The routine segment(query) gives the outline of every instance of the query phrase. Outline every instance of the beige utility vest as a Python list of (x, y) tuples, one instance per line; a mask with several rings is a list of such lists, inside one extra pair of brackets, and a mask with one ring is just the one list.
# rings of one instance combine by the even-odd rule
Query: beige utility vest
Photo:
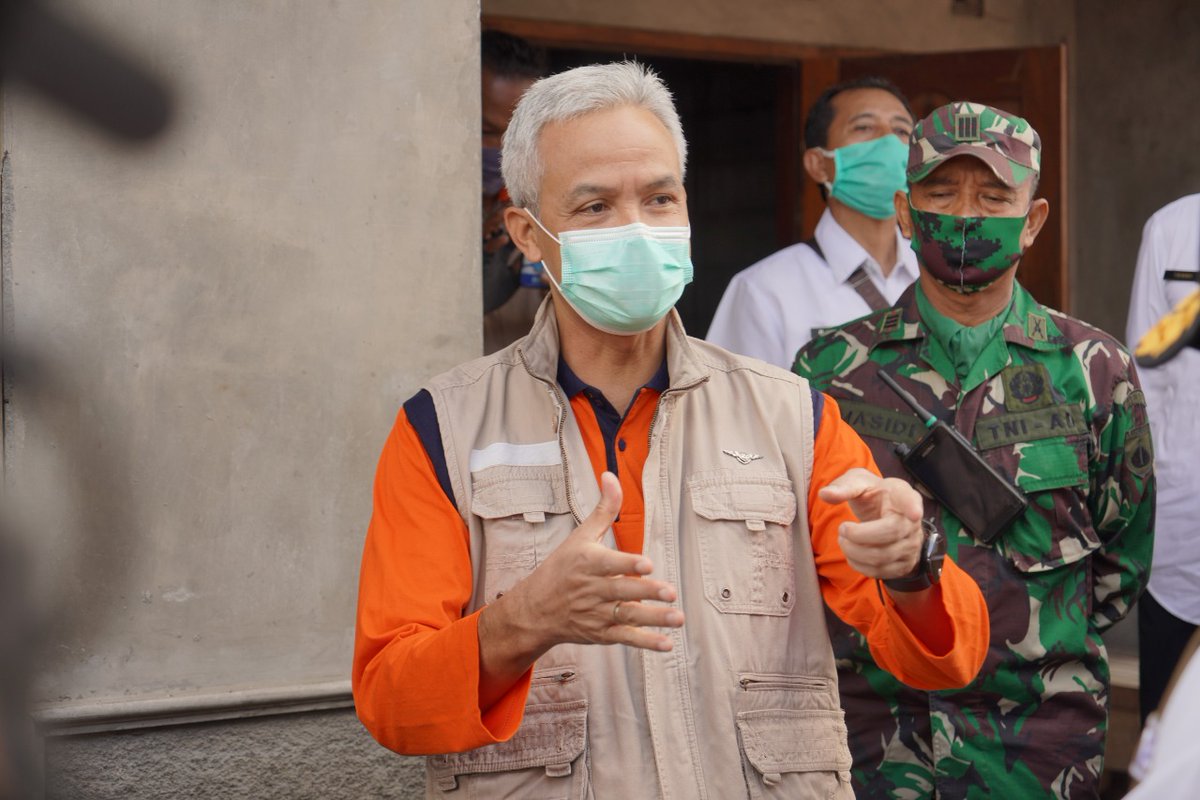
[[(655, 564), (655, 576), (676, 585), (686, 624), (670, 632), (675, 648), (667, 654), (620, 646), (558, 644), (536, 662), (522, 724), (509, 742), (428, 758), (428, 798), (681, 798), (848, 798), (850, 758), (807, 522), (806, 504), (813, 449), (812, 395), (805, 380), (758, 361), (736, 356), (687, 336), (673, 311), (666, 335), (670, 386), (659, 399), (643, 474), (645, 513), (644, 552)], [(446, 372), (426, 386), (434, 399), (454, 498), (469, 527), (474, 588), (467, 614), (487, 604), (533, 571), (593, 509), (599, 499), (598, 485), (568, 400), (556, 382), (560, 346), (553, 306), (545, 302), (528, 336), (506, 349)]]

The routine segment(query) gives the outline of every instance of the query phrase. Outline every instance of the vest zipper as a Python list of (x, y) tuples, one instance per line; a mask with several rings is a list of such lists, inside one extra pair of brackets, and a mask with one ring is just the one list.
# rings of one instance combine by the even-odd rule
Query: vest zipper
[(663, 402), (668, 396), (689, 390), (707, 381), (707, 375), (686, 385), (666, 389), (661, 394), (654, 411), (648, 431), (648, 446), (652, 446), (655, 428), (661, 407)]
[(776, 689), (822, 691), (828, 689), (829, 683), (826, 679), (816, 677), (792, 675), (755, 675), (753, 676), (744, 676), (739, 679), (739, 685), (745, 691), (768, 690)]
[(565, 684), (573, 681), (576, 676), (576, 671), (570, 668), (565, 668), (564, 671), (550, 674), (546, 674), (536, 675), (531, 678), (531, 686), (538, 686), (550, 684)]

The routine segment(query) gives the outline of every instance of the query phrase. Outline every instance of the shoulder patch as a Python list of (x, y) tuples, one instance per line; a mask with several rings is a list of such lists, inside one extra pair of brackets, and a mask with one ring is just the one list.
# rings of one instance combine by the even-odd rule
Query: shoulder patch
[(1140, 478), (1147, 478), (1153, 469), (1153, 449), (1149, 426), (1141, 426), (1130, 431), (1126, 438), (1124, 447), (1126, 460), (1131, 471)]
[(1133, 389), (1127, 395), (1124, 402), (1124, 406), (1129, 412), (1132, 418), (1132, 428), (1139, 428), (1148, 425), (1148, 416), (1146, 408), (1146, 400), (1143, 392), (1139, 389)]

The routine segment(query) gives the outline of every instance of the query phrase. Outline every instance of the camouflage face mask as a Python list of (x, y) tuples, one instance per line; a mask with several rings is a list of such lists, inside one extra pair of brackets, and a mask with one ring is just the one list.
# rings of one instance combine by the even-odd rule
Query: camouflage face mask
[(969, 293), (981, 290), (998, 279), (1019, 260), (1022, 254), (1020, 239), (1026, 217), (963, 217), (918, 210), (910, 207), (913, 230), (911, 245), (919, 261), (937, 281), (960, 293)]

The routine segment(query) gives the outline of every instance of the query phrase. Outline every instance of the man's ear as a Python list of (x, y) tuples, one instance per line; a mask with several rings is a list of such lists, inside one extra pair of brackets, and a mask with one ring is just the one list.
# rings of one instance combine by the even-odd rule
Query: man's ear
[(896, 220), (904, 237), (908, 239), (912, 238), (913, 228), (910, 210), (910, 198), (907, 192), (899, 189), (894, 196), (894, 204), (896, 212)]
[(822, 154), (820, 148), (812, 147), (804, 151), (802, 161), (805, 171), (809, 178), (819, 185), (832, 182), (834, 177), (834, 170), (831, 159)]
[(1032, 202), (1026, 219), (1026, 223), (1021, 234), (1021, 246), (1023, 251), (1031, 246), (1048, 218), (1049, 206), (1047, 199), (1039, 198)]
[(527, 210), (511, 206), (505, 209), (503, 219), (510, 238), (529, 262), (537, 262), (542, 261), (543, 255), (536, 236), (537, 232), (535, 223), (531, 219)]

